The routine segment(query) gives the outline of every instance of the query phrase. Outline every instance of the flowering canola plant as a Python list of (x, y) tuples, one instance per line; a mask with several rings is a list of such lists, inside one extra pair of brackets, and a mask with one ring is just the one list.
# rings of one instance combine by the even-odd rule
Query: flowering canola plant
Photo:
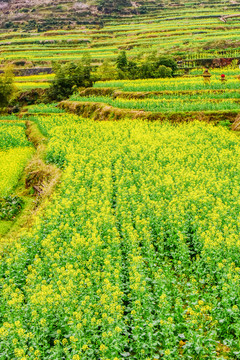
[(17, 147), (4, 151), (0, 151), (0, 197), (6, 196), (10, 194), (11, 190), (17, 185), (18, 180), (22, 173), (24, 168), (28, 161), (30, 159), (34, 152), (33, 148), (29, 147)]
[(0, 121), (0, 197), (8, 195), (11, 191), (17, 184), (19, 178), (27, 162), (31, 157), (34, 151), (26, 137), (25, 132), (25, 125), (21, 123), (8, 123)]
[(4, 150), (9, 149), (15, 147), (30, 146), (30, 144), (26, 137), (25, 132), (25, 124), (19, 123), (4, 123), (4, 122), (0, 120), (0, 150)]
[(240, 185), (239, 140), (236, 135), (223, 128), (199, 123), (176, 125), (138, 121), (100, 122), (85, 120), (73, 115), (52, 115), (47, 117), (39, 116), (34, 119), (49, 137), (47, 159), (63, 168), (62, 182), (44, 210), (38, 213), (34, 227), (22, 235), (0, 259), (0, 303), (1, 309), (0, 332), (0, 359), (56, 359), (78, 360), (83, 359), (119, 360), (124, 358), (140, 360), (169, 359), (217, 359), (225, 355), (231, 358), (237, 357), (240, 351), (239, 336), (239, 308), (240, 250), (239, 229)]
[(237, 112), (240, 108), (240, 99), (228, 98), (224, 97), (224, 93), (222, 99), (215, 98), (211, 99), (205, 94), (198, 98), (196, 98), (189, 96), (185, 96), (180, 94), (175, 98), (172, 96), (166, 97), (164, 96), (151, 98), (139, 99), (127, 99), (118, 97), (114, 99), (110, 97), (104, 96), (98, 96), (82, 97), (78, 95), (72, 95), (70, 99), (74, 101), (93, 102), (98, 102), (107, 104), (117, 108), (129, 109), (134, 110), (141, 110), (155, 112), (176, 112), (183, 111), (181, 112), (194, 111), (222, 111), (226, 110), (231, 111), (235, 111)]
[[(81, 94), (73, 94), (69, 99), (73, 101), (94, 102), (99, 102), (107, 104), (117, 108), (142, 110), (153, 112), (170, 112), (203, 111), (233, 111), (237, 112), (239, 109), (239, 89), (240, 85), (239, 76), (237, 76), (237, 70), (235, 70), (236, 75), (227, 76), (226, 81), (221, 81), (220, 75), (213, 74), (207, 83), (203, 77), (180, 77), (152, 79), (128, 80), (116, 80), (96, 82), (94, 86), (99, 92), (99, 96), (81, 96)], [(117, 90), (113, 96), (104, 96), (104, 92), (104, 88), (110, 88)], [(100, 97), (101, 88), (103, 95)]]
[(18, 89), (23, 90), (28, 90), (34, 88), (48, 88), (50, 85), (50, 83), (46, 82), (39, 82), (28, 81), (24, 82), (16, 82), (16, 85)]
[(142, 91), (164, 91), (168, 90), (172, 91), (197, 90), (206, 90), (235, 89), (239, 89), (240, 85), (239, 79), (235, 76), (240, 74), (236, 71), (236, 75), (229, 77), (227, 82), (223, 84), (220, 80), (220, 75), (213, 74), (209, 83), (204, 82), (203, 77), (187, 77), (167, 78), (151, 79), (129, 80), (122, 80), (100, 81), (95, 83), (94, 87), (98, 88), (102, 88), (109, 87), (118, 88), (124, 91), (131, 91), (135, 92)]

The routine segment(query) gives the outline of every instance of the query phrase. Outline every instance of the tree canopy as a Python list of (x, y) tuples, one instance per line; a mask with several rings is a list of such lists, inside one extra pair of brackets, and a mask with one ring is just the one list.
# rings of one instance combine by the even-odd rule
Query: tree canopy
[(55, 63), (54, 66), (55, 77), (52, 84), (49, 89), (47, 93), (48, 98), (55, 100), (62, 100), (72, 95), (74, 91), (78, 88), (84, 87), (88, 87), (92, 86), (91, 69), (91, 59), (89, 55), (85, 54), (82, 59), (82, 61), (76, 62), (70, 62), (65, 64)]
[(8, 106), (14, 95), (16, 90), (14, 84), (14, 77), (13, 72), (11, 67), (8, 67), (2, 75), (0, 75), (0, 108), (3, 108)]

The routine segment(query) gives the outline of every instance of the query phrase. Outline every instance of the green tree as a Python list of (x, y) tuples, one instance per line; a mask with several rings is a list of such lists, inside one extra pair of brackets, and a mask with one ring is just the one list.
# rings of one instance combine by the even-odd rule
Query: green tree
[(161, 56), (156, 59), (156, 64), (158, 68), (161, 65), (163, 65), (167, 67), (172, 69), (172, 75), (177, 69), (177, 64), (176, 62), (172, 57), (168, 56)]
[(139, 68), (139, 77), (142, 78), (150, 78), (167, 77), (171, 77), (176, 69), (177, 69), (177, 64), (175, 60), (171, 57), (167, 56), (158, 56), (156, 51), (142, 57), (142, 61), (143, 61)]
[(92, 86), (91, 67), (91, 63), (89, 63), (89, 59), (84, 58), (83, 60), (77, 63), (71, 62), (64, 64), (57, 63), (53, 66), (55, 74), (55, 77), (50, 87), (47, 92), (47, 97), (51, 100), (62, 100), (68, 97), (73, 94), (76, 89), (82, 87), (88, 87)]
[(0, 108), (3, 108), (8, 106), (13, 98), (16, 92), (16, 89), (14, 85), (14, 77), (13, 72), (11, 67), (9, 67), (5, 70), (4, 74), (0, 75)]
[(117, 64), (117, 68), (122, 71), (126, 71), (127, 69), (128, 62), (126, 54), (126, 51), (121, 51), (119, 55), (118, 56), (116, 63)]
[(92, 68), (91, 63), (92, 61), (90, 53), (86, 51), (83, 55), (82, 57), (82, 61), (83, 69), (84, 79), (83, 79), (88, 85), (88, 82), (91, 77)]
[(164, 65), (160, 65), (156, 71), (155, 76), (156, 74), (156, 78), (161, 78), (172, 77), (172, 70), (171, 68)]
[(130, 61), (132, 60), (128, 61), (127, 67), (128, 77), (130, 79), (137, 79), (139, 75), (139, 73), (138, 64), (134, 61)]
[(96, 72), (95, 75), (98, 80), (106, 81), (107, 80), (113, 80), (118, 78), (118, 72), (115, 64), (114, 66), (109, 59), (105, 59), (103, 63), (103, 64), (98, 67)]

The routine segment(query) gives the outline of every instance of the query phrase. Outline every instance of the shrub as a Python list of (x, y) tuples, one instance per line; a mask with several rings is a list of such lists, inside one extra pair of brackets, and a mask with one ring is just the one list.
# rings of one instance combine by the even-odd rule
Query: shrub
[(109, 80), (113, 80), (118, 78), (118, 73), (116, 68), (107, 58), (100, 67), (99, 65), (95, 74), (97, 80), (101, 80), (104, 81)]
[(17, 196), (8, 196), (1, 199), (0, 200), (0, 220), (11, 220), (15, 218), (20, 212), (24, 204), (23, 200)]
[(160, 57), (156, 59), (156, 63), (158, 67), (161, 65), (163, 65), (167, 67), (172, 69), (172, 73), (177, 70), (177, 65), (176, 61), (172, 58), (171, 57), (167, 57), (163, 56), (165, 57)]
[(2, 108), (7, 107), (14, 96), (16, 90), (14, 84), (14, 76), (11, 68), (10, 67), (5, 70), (4, 74), (0, 75), (0, 108)]
[(173, 58), (165, 56), (158, 56), (156, 52), (151, 53), (147, 55), (143, 56), (135, 61), (129, 60), (128, 59), (125, 51), (121, 51), (117, 59), (116, 65), (118, 72), (118, 79), (137, 79), (167, 77), (171, 77), (177, 68), (177, 63)]
[(56, 75), (51, 86), (50, 87), (47, 92), (47, 97), (51, 100), (62, 100), (69, 97), (71, 95), (80, 87), (90, 87), (93, 83), (91, 75), (91, 68), (90, 59), (85, 56), (82, 61), (77, 63), (71, 62), (64, 64), (60, 64), (58, 63), (54, 65), (54, 71)]
[(164, 65), (160, 65), (158, 68), (156, 73), (157, 77), (161, 78), (170, 77), (172, 76), (172, 70), (171, 68)]

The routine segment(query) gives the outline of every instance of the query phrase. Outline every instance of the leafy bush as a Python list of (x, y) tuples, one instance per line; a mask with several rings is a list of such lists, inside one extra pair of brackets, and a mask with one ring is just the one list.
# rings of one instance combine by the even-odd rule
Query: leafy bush
[(127, 56), (125, 51), (121, 51), (117, 59), (116, 64), (116, 68), (118, 72), (118, 79), (134, 79), (155, 78), (159, 78), (172, 77), (173, 73), (177, 70), (177, 63), (173, 58), (164, 56), (159, 56), (154, 52), (148, 55), (143, 56), (136, 60), (128, 60)]
[(71, 62), (64, 64), (57, 63), (54, 66), (55, 77), (50, 87), (47, 92), (47, 97), (51, 100), (62, 100), (69, 97), (71, 95), (80, 87), (90, 87), (93, 83), (91, 75), (91, 62), (90, 58), (86, 55), (81, 61), (77, 63)]
[(20, 212), (22, 208), (24, 203), (22, 199), (20, 197), (16, 196), (8, 196), (1, 199), (0, 200), (0, 220), (11, 220), (15, 218)]
[(95, 74), (96, 77), (99, 81), (99, 79), (103, 81), (107, 80), (118, 79), (118, 72), (115, 66), (107, 59), (106, 59), (100, 67), (99, 65)]
[(156, 73), (157, 77), (161, 78), (170, 77), (172, 76), (172, 70), (171, 68), (164, 65), (160, 65), (158, 68)]
[(12, 68), (7, 68), (2, 76), (1, 74), (0, 77), (0, 108), (2, 108), (7, 107), (14, 96), (15, 92), (14, 79), (13, 73), (11, 69)]
[(160, 65), (163, 65), (167, 67), (172, 69), (172, 73), (173, 72), (177, 70), (177, 64), (175, 60), (171, 57), (169, 57), (163, 56), (165, 57), (160, 56), (162, 57), (157, 57), (156, 60), (156, 64), (159, 68)]
[(18, 103), (21, 105), (30, 105), (38, 103), (43, 102), (44, 99), (45, 89), (39, 88), (33, 88), (35, 89), (28, 90), (21, 93), (20, 94), (17, 99)]

